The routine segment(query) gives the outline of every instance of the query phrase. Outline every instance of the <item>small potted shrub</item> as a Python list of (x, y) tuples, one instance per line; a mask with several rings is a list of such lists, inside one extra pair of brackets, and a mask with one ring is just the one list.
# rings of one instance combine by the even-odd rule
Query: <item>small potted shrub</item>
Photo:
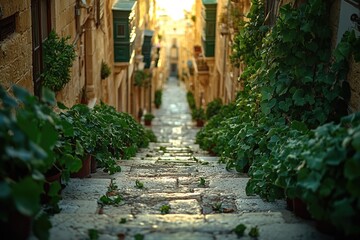
[(204, 123), (206, 119), (206, 115), (204, 109), (200, 107), (201, 108), (195, 108), (192, 112), (192, 117), (197, 123), (197, 127), (201, 127), (204, 126)]
[(211, 117), (212, 117), (219, 113), (220, 110), (222, 106), (222, 100), (219, 98), (217, 98), (212, 101), (208, 103), (206, 111), (206, 117), (208, 121)]
[(106, 62), (102, 61), (101, 66), (101, 79), (103, 80), (107, 78), (109, 75), (110, 77), (111, 71), (111, 70), (109, 66)]
[(144, 116), (144, 122), (146, 126), (151, 126), (151, 124), (152, 120), (156, 117), (154, 115), (150, 113), (146, 113)]
[(148, 84), (149, 80), (149, 74), (148, 74), (143, 70), (136, 70), (134, 73), (134, 85), (140, 87), (146, 86)]
[(162, 100), (162, 90), (160, 89), (158, 90), (156, 90), (155, 94), (155, 98), (154, 102), (157, 109), (158, 108), (161, 106)]

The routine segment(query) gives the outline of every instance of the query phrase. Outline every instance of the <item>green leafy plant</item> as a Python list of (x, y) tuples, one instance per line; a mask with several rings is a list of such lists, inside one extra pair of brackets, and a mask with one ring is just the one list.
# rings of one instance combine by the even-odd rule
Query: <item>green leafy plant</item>
[[(24, 89), (16, 86), (12, 87), (12, 95), (9, 95), (0, 85), (0, 139), (1, 143), (0, 148), (1, 159), (0, 164), (0, 186), (1, 190), (0, 205), (0, 223), (2, 227), (0, 230), (2, 235), (17, 238), (28, 238), (29, 232), (23, 231), (19, 231), (19, 227), (30, 230), (32, 222), (33, 233), (40, 239), (45, 239), (49, 237), (49, 230), (51, 227), (47, 214), (41, 210), (41, 197), (44, 191), (45, 177), (45, 173), (51, 169), (55, 162), (55, 158), (53, 150), (58, 140), (57, 124), (59, 120), (57, 116), (51, 108), (55, 103), (55, 98), (53, 93), (44, 89), (41, 100), (39, 100)], [(58, 195), (59, 184), (54, 184), (49, 191), (49, 197), (52, 198)]]
[(119, 195), (112, 196), (102, 195), (98, 201), (99, 204), (104, 205), (117, 205), (124, 199)]
[(118, 187), (114, 181), (114, 179), (111, 179), (111, 181), (108, 187), (107, 194), (110, 194), (114, 192), (118, 191)]
[(101, 64), (101, 79), (106, 79), (109, 75), (110, 77), (111, 72), (111, 68), (109, 66), (106, 62), (102, 61)]
[(244, 224), (240, 224), (236, 226), (233, 230), (234, 233), (239, 237), (240, 237), (244, 236), (244, 233), (246, 229), (246, 226)]
[(143, 189), (144, 187), (144, 183), (138, 180), (136, 180), (135, 183), (135, 187), (139, 189)]
[(200, 176), (198, 186), (201, 187), (205, 187), (206, 186), (206, 182), (205, 178), (201, 177)]
[(71, 37), (59, 37), (54, 31), (50, 31), (48, 38), (44, 41), (44, 63), (44, 71), (42, 75), (42, 85), (56, 92), (60, 91), (70, 80), (70, 73), (69, 71), (76, 56), (75, 51), (73, 45), (67, 42)]
[(207, 104), (206, 113), (206, 119), (208, 120), (212, 118), (214, 116), (218, 114), (221, 108), (222, 104), (222, 100), (219, 98), (217, 98)]
[(145, 238), (143, 234), (136, 234), (134, 237), (135, 240), (144, 240)]
[(118, 186), (114, 183), (114, 179), (111, 179), (111, 181), (108, 187), (106, 194), (101, 196), (98, 202), (101, 205), (118, 205), (123, 199), (120, 194), (118, 190)]
[(149, 78), (150, 76), (143, 70), (136, 70), (134, 73), (134, 85), (140, 87), (146, 87), (150, 82)]
[(205, 112), (203, 108), (195, 108), (197, 109), (193, 109), (192, 112), (192, 118), (195, 120), (204, 120), (202, 121), (206, 120), (206, 117)]
[(249, 236), (253, 238), (255, 238), (259, 237), (259, 231), (257, 226), (253, 227), (252, 227), (249, 232)]
[(160, 208), (160, 212), (163, 214), (168, 214), (169, 213), (171, 208), (170, 205), (162, 205)]
[(162, 91), (163, 90), (159, 89), (155, 91), (155, 98), (154, 102), (157, 109), (158, 108), (161, 106), (162, 100)]
[(99, 239), (99, 234), (98, 230), (94, 229), (89, 229), (88, 231), (88, 235), (90, 240), (95, 240)]
[(150, 113), (146, 113), (144, 116), (144, 120), (148, 121), (152, 121), (155, 117), (154, 115)]
[(222, 212), (222, 202), (217, 202), (212, 205), (212, 209), (216, 212)]
[(187, 95), (187, 99), (190, 109), (192, 110), (196, 108), (196, 104), (194, 96), (192, 92), (188, 91), (186, 97)]
[(159, 150), (164, 152), (164, 154), (167, 150), (166, 146), (161, 146), (160, 145)]
[(148, 140), (149, 138), (149, 142), (157, 142), (157, 138), (152, 129), (147, 128), (146, 130), (145, 128), (145, 135)]
[[(288, 182), (292, 179), (292, 185), (286, 187), (288, 192), (291, 196), (300, 198), (307, 204), (309, 212), (317, 220), (329, 223), (342, 234), (349, 236), (359, 236), (360, 232), (357, 224), (360, 220), (359, 216), (360, 208), (356, 203), (360, 200), (360, 195), (358, 184), (360, 177), (359, 171), (360, 167), (359, 161), (360, 151), (360, 114), (356, 113), (342, 118), (339, 124), (331, 123), (323, 125), (312, 131), (300, 147), (302, 151), (298, 154), (297, 163), (297, 175), (292, 178), (285, 178), (283, 182)], [(285, 148), (291, 147), (289, 144)]]
[(125, 218), (121, 218), (119, 222), (120, 224), (124, 224), (127, 223), (127, 219)]

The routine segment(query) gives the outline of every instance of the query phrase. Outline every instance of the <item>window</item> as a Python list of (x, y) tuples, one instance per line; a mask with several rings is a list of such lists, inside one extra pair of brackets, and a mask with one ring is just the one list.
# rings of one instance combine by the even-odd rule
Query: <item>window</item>
[(32, 30), (32, 35), (33, 43), (32, 41), (33, 61), (33, 73), (34, 89), (34, 93), (36, 96), (40, 96), (41, 90), (41, 75), (43, 72), (43, 52), (42, 50), (44, 41), (46, 40), (51, 28), (50, 4), (50, 0), (32, 0), (31, 3)]
[(0, 20), (0, 41), (4, 40), (6, 38), (11, 34), (15, 32), (15, 14)]
[(117, 37), (120, 38), (124, 38), (125, 36), (125, 25), (123, 24), (118, 24), (117, 27)]

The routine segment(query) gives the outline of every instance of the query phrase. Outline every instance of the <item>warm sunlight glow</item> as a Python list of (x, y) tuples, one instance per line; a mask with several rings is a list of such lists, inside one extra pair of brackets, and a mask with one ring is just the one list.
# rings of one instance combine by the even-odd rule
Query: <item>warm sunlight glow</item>
[(158, 9), (162, 9), (163, 8), (168, 15), (170, 17), (174, 19), (174, 20), (178, 20), (184, 18), (184, 10), (188, 10), (187, 11), (191, 10), (193, 3), (194, 5), (194, 0), (157, 0), (157, 5)]

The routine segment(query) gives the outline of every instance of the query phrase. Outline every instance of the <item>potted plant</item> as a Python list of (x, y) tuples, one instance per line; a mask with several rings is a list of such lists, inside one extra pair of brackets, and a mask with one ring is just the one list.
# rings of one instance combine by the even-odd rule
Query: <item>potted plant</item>
[(186, 97), (187, 97), (187, 101), (189, 106), (191, 110), (193, 110), (197, 107), (196, 106), (195, 98), (192, 92), (188, 91)]
[(204, 123), (206, 119), (206, 117), (204, 109), (200, 107), (201, 108), (195, 108), (192, 112), (192, 117), (197, 123), (197, 127), (201, 127), (204, 126)]
[(87, 105), (81, 104), (77, 104), (69, 109), (64, 106), (58, 106), (64, 110), (60, 115), (61, 119), (66, 122), (71, 123), (72, 129), (72, 134), (67, 134), (66, 132), (62, 132), (59, 146), (58, 150), (59, 154), (59, 160), (64, 164), (70, 163), (72, 165), (77, 165), (77, 171), (72, 170), (72, 171), (67, 172), (67, 177), (71, 172), (71, 177), (75, 177), (80, 178), (89, 177), (90, 173), (91, 155), (94, 151), (95, 146), (96, 142), (96, 138), (95, 131), (96, 129), (92, 123), (91, 109), (88, 108)]
[(156, 90), (155, 93), (155, 98), (154, 102), (157, 109), (158, 108), (161, 106), (162, 100), (162, 90), (160, 89), (158, 90)]
[(221, 109), (222, 105), (222, 100), (219, 98), (217, 98), (207, 104), (206, 115), (206, 119), (208, 120), (212, 118), (210, 117), (216, 116), (214, 115), (218, 114)]
[(42, 75), (43, 80), (42, 85), (56, 92), (60, 91), (70, 80), (70, 68), (72, 64), (76, 57), (75, 50), (72, 44), (67, 42), (70, 38), (69, 36), (65, 38), (64, 37), (60, 38), (54, 31), (50, 31), (48, 38), (44, 41), (44, 71)]
[[(45, 181), (45, 173), (53, 166), (54, 160), (53, 149), (57, 142), (58, 138), (56, 119), (56, 115), (52, 110), (51, 105), (55, 103), (54, 96), (47, 91), (43, 92), (41, 101), (25, 90), (16, 86), (12, 88), (12, 97), (0, 86), (0, 137), (1, 141), (0, 150), (1, 157), (0, 166), (0, 184), (1, 188), (0, 209), (1, 214), (0, 223), (1, 226), (0, 231), (1, 235), (10, 237), (14, 239), (27, 239), (32, 229), (34, 234), (41, 239), (49, 235), (48, 231), (51, 226), (47, 214), (42, 211), (41, 200), (41, 195), (43, 194)], [(52, 193), (57, 194), (56, 189), (53, 189)]]
[(360, 198), (359, 190), (357, 182), (360, 180), (360, 165), (359, 161), (360, 151), (360, 113), (356, 113), (342, 118), (340, 124), (329, 123), (321, 126), (312, 131), (312, 134), (306, 144), (302, 156), (305, 162), (298, 168), (298, 175), (296, 185), (299, 189), (299, 198), (305, 202), (312, 217), (321, 223), (322, 226), (327, 225), (332, 227), (328, 230), (337, 230), (336, 234), (342, 234), (353, 239), (360, 237), (360, 230), (358, 226), (360, 219), (360, 206), (357, 204)]
[(146, 126), (151, 126), (152, 121), (155, 117), (154, 115), (150, 113), (146, 113), (144, 116), (144, 122)]
[(143, 70), (136, 70), (134, 74), (134, 85), (136, 86), (143, 87), (141, 86), (146, 86), (146, 85), (148, 82), (149, 75)]
[(111, 68), (109, 66), (106, 62), (102, 61), (101, 64), (101, 79), (103, 80), (107, 78), (109, 75), (110, 77), (111, 72)]

